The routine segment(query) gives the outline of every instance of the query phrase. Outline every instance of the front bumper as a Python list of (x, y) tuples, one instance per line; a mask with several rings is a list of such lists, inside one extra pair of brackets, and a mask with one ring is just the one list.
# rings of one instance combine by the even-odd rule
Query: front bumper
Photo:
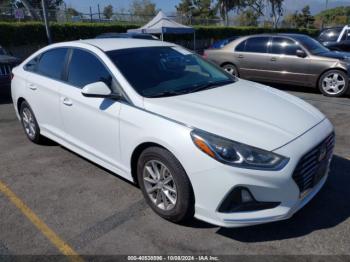
[[(286, 167), (279, 171), (264, 171), (236, 168), (222, 164), (218, 164), (215, 168), (194, 174), (191, 174), (191, 180), (196, 198), (195, 213), (195, 217), (216, 225), (226, 227), (236, 227), (247, 226), (287, 219), (311, 200), (323, 186), (327, 178), (327, 174), (309, 191), (307, 195), (301, 197), (300, 191), (292, 176), (295, 169), (299, 161), (304, 154), (316, 146), (333, 131), (333, 125), (326, 119), (301, 136), (284, 146), (274, 151), (281, 155), (288, 156), (290, 160)], [(224, 213), (218, 212), (218, 207), (231, 189), (238, 186), (247, 187), (257, 201), (268, 202), (280, 202), (281, 204), (274, 208), (257, 211), (251, 211), (228, 213)]]

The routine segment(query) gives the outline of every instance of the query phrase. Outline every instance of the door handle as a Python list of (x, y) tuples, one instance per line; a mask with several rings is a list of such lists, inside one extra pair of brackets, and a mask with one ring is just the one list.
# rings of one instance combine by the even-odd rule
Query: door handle
[(277, 61), (277, 58), (276, 57), (272, 57), (271, 60), (272, 61)]
[(28, 86), (31, 90), (36, 90), (37, 88), (35, 84), (31, 83), (29, 83)]
[(244, 55), (240, 54), (239, 56), (238, 54), (238, 58), (244, 58)]
[(62, 100), (63, 104), (64, 104), (68, 106), (72, 106), (73, 105), (72, 101), (68, 98), (63, 98), (63, 102)]

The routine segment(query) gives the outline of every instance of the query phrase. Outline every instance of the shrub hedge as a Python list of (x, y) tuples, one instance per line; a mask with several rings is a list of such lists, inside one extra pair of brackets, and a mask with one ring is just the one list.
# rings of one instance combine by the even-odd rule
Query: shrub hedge
[[(114, 23), (51, 23), (51, 30), (54, 42), (81, 39), (92, 38), (99, 34), (106, 32), (125, 32), (131, 28), (137, 28), (139, 25), (131, 24), (126, 24), (122, 23), (118, 24)], [(47, 43), (45, 29), (42, 23), (36, 22), (0, 22), (0, 45), (7, 46), (17, 46), (29, 44), (42, 44)], [(278, 29), (251, 27), (228, 27), (206, 26), (196, 26), (196, 39), (220, 39), (235, 35), (244, 35), (273, 32), (291, 32), (307, 34), (313, 36), (317, 35), (318, 30), (306, 29)], [(188, 35), (170, 35), (165, 38), (169, 41), (183, 39), (190, 39), (194, 36)]]

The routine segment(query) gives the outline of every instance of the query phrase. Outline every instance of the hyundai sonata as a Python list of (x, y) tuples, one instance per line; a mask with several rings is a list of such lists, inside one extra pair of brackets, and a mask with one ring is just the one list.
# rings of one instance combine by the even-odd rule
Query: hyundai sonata
[(28, 138), (35, 143), (41, 143), (43, 136), (51, 139), (86, 158), (139, 185), (149, 206), (159, 215), (174, 222), (181, 222), (194, 216), (199, 219), (224, 227), (246, 226), (289, 218), (315, 195), (325, 183), (334, 145), (333, 126), (325, 116), (312, 106), (293, 96), (266, 86), (236, 78), (185, 49), (174, 44), (157, 41), (126, 39), (96, 39), (55, 44), (41, 49), (13, 70), (12, 93), (15, 109)]

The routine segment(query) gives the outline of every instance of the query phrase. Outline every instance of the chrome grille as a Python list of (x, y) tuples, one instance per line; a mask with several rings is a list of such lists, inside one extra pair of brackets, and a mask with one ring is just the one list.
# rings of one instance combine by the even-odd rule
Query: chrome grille
[[(335, 137), (334, 133), (332, 133), (320, 143), (315, 147), (303, 156), (299, 162), (293, 174), (293, 178), (298, 186), (301, 193), (313, 187), (315, 182), (315, 177), (320, 166), (324, 163), (323, 161), (327, 161), (332, 153), (334, 147), (335, 141)], [(319, 160), (320, 152), (323, 146), (327, 147), (326, 148), (326, 155), (324, 160), (320, 162)]]
[(7, 76), (11, 74), (11, 69), (12, 69), (10, 65), (6, 64), (1, 64), (0, 67), (0, 76)]

